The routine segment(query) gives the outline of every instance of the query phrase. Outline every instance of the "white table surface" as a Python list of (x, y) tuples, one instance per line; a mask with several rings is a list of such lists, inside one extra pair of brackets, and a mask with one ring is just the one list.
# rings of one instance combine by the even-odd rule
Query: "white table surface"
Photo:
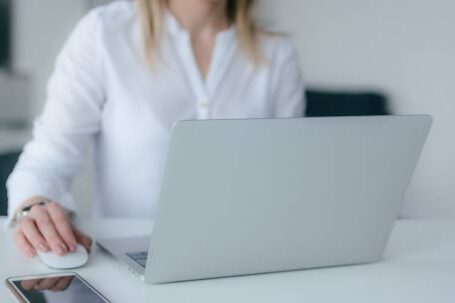
[[(308, 270), (280, 273), (155, 285), (146, 284), (129, 272), (125, 266), (95, 247), (88, 265), (76, 271), (98, 289), (113, 302), (127, 302), (131, 303), (148, 302), (218, 302), (249, 302), (344, 302), (355, 303), (424, 302), (451, 303), (455, 302), (455, 221), (399, 220), (395, 227), (382, 261), (374, 264)], [(56, 272), (47, 268), (36, 259), (28, 259), (20, 254), (13, 244), (12, 231), (1, 229), (0, 234), (0, 278), (3, 282), (8, 277), (12, 276)], [(82, 228), (91, 231), (93, 236), (119, 236), (138, 235), (146, 233), (151, 224), (142, 220), (116, 220), (111, 219), (85, 223)], [(5, 287), (0, 287), (0, 302), (13, 302)], [(0, 224), (5, 220), (1, 217)]]

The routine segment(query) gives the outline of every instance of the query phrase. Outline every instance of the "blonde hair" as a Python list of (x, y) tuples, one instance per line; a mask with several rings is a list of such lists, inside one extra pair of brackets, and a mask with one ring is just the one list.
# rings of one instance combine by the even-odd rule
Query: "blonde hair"
[[(227, 0), (226, 15), (229, 21), (236, 25), (236, 32), (241, 48), (250, 61), (255, 65), (265, 61), (259, 44), (259, 36), (261, 32), (266, 32), (258, 26), (253, 17), (253, 10), (256, 0)], [(163, 29), (164, 13), (166, 6), (168, 0), (138, 0), (143, 39), (146, 59), (150, 64), (155, 60), (164, 31)]]

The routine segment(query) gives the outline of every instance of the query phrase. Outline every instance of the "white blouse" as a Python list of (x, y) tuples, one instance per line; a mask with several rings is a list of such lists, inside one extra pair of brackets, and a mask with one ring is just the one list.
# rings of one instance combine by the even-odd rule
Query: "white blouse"
[(161, 45), (161, 56), (152, 68), (145, 63), (136, 2), (117, 1), (112, 4), (93, 10), (80, 21), (59, 55), (54, 72), (48, 85), (47, 100), (43, 113), (35, 122), (33, 139), (26, 146), (7, 184), (10, 218), (21, 202), (35, 195), (45, 196), (59, 202), (68, 209), (78, 210), (70, 195), (70, 189), (73, 180), (88, 156), (89, 146), (94, 145), (96, 169), (96, 193), (95, 210), (99, 215), (130, 217), (154, 217), (172, 126), (176, 121), (194, 119), (263, 118), (270, 117), (301, 117), (304, 109), (304, 87), (294, 47), (288, 39), (282, 36), (265, 36), (261, 38), (261, 46), (268, 62), (258, 67), (252, 66), (239, 47), (234, 27), (217, 35), (212, 61), (206, 79), (202, 77), (195, 59), (190, 40), (190, 36), (169, 12), (165, 19), (166, 32)]

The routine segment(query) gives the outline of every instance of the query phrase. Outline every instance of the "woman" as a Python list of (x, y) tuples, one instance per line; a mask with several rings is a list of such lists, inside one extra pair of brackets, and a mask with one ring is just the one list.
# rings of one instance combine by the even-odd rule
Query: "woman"
[(27, 256), (34, 257), (37, 250), (54, 252), (63, 255), (75, 249), (78, 242), (90, 249), (91, 238), (73, 227), (65, 210), (76, 211), (69, 194), (71, 183), (85, 160), (89, 146), (95, 145), (97, 180), (96, 212), (103, 216), (153, 217), (163, 174), (165, 156), (172, 126), (177, 120), (198, 119), (282, 117), (302, 116), (303, 108), (303, 85), (294, 49), (291, 43), (282, 36), (273, 34), (259, 27), (252, 18), (253, 0), (139, 0), (135, 2), (120, 1), (92, 11), (77, 26), (60, 54), (48, 87), (48, 97), (44, 111), (35, 124), (33, 140), (27, 144), (15, 169), (8, 181), (10, 219), (17, 224), (16, 243)]

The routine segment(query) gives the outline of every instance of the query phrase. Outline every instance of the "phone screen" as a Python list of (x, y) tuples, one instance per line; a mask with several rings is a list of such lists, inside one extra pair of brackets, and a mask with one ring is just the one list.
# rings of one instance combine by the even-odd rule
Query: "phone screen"
[(79, 302), (88, 303), (93, 303), (108, 302), (76, 275), (64, 275), (60, 276), (56, 276), (40, 278), (34, 277), (15, 280), (11, 282), (24, 297), (31, 303), (75, 303)]

